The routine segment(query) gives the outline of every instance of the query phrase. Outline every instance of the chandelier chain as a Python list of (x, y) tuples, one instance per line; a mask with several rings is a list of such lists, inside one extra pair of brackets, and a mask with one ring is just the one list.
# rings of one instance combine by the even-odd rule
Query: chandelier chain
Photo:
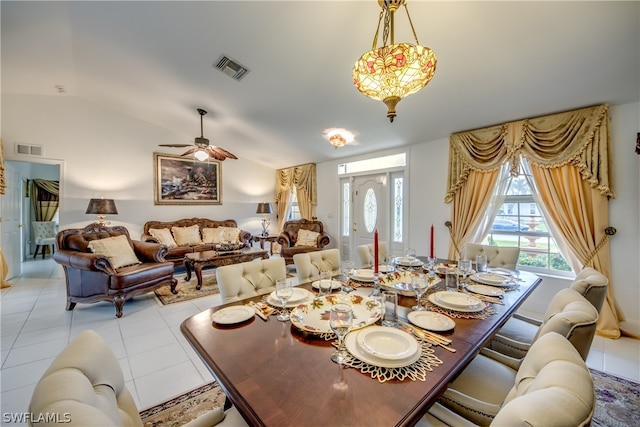
[(416, 45), (420, 45), (419, 41), (418, 40), (417, 35), (412, 22), (408, 9), (406, 2), (405, 1), (404, 5), (407, 15), (410, 26), (416, 42)]
[(372, 50), (375, 50), (377, 46), (377, 42), (379, 34), (380, 24), (382, 21), (384, 14), (384, 10), (385, 9), (381, 10), (377, 27), (373, 42), (372, 46)]

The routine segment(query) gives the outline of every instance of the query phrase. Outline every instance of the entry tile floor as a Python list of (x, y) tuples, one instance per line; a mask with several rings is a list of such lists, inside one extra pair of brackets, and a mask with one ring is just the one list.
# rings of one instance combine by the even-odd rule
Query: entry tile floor
[[(1, 358), (0, 380), (1, 390), (1, 414), (26, 412), (35, 384), (57, 355), (75, 335), (86, 329), (93, 329), (103, 336), (117, 356), (124, 373), (127, 388), (131, 391), (139, 408), (144, 409), (210, 381), (214, 378), (180, 332), (179, 327), (183, 320), (208, 308), (221, 304), (220, 295), (215, 295), (162, 307), (152, 293), (126, 301), (123, 317), (117, 320), (112, 303), (78, 304), (73, 311), (65, 311), (66, 295), (63, 269), (51, 259), (23, 262), (23, 275), (10, 281), (13, 287), (3, 289), (0, 294)], [(625, 338), (614, 340), (596, 337), (587, 362), (590, 367), (640, 382), (640, 340)]]

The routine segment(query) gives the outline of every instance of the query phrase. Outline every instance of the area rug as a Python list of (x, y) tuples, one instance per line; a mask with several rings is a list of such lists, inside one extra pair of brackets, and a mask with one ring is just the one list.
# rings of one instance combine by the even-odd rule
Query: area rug
[(140, 412), (140, 415), (144, 426), (153, 427), (158, 427), (181, 426), (188, 422), (213, 409), (219, 407), (224, 407), (225, 399), (225, 395), (215, 381), (199, 387), (186, 393)]
[(174, 295), (170, 290), (170, 286), (165, 286), (154, 291), (157, 298), (163, 305), (166, 305), (190, 300), (219, 293), (219, 289), (216, 281), (215, 270), (211, 270), (214, 274), (205, 274), (203, 270), (203, 283), (200, 290), (196, 290), (197, 280), (193, 272), (189, 282), (185, 282), (186, 273), (173, 274), (178, 281), (177, 287), (178, 293)]
[(594, 416), (591, 425), (595, 427), (625, 427), (640, 426), (640, 384), (636, 383), (632, 381), (599, 371), (590, 369), (594, 382), (596, 393), (596, 407)]

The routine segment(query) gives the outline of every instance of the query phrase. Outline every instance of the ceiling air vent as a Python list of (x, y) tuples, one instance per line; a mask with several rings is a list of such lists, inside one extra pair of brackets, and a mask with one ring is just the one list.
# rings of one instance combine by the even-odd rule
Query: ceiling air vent
[(225, 55), (221, 55), (214, 67), (218, 69), (224, 73), (236, 80), (241, 80), (249, 71), (247, 68), (235, 61)]
[(23, 155), (42, 156), (43, 154), (43, 146), (37, 145), (31, 145), (23, 144), (17, 143), (19, 144), (15, 144), (15, 153)]

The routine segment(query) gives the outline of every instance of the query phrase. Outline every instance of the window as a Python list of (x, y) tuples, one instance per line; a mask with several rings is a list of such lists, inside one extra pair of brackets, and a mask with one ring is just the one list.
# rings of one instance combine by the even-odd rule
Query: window
[(350, 206), (351, 202), (350, 191), (350, 182), (344, 180), (342, 183), (342, 236), (350, 236), (350, 226), (351, 222), (350, 217)]
[(498, 211), (489, 231), (488, 235), (482, 243), (497, 246), (516, 246), (520, 247), (519, 267), (533, 271), (563, 275), (563, 273), (571, 272), (571, 268), (560, 253), (557, 245), (547, 226), (546, 220), (534, 199), (533, 192), (530, 185), (531, 177), (527, 177), (522, 171), (526, 170), (526, 165), (522, 165), (520, 175), (510, 179), (507, 188), (506, 196)]
[(291, 206), (287, 220), (289, 221), (292, 220), (296, 220), (301, 219), (301, 217), (298, 205), (296, 191), (295, 186), (291, 191)]
[(394, 242), (403, 242), (403, 213), (404, 201), (403, 197), (404, 191), (404, 178), (402, 176), (393, 178), (393, 209), (392, 228), (393, 226), (392, 234)]

